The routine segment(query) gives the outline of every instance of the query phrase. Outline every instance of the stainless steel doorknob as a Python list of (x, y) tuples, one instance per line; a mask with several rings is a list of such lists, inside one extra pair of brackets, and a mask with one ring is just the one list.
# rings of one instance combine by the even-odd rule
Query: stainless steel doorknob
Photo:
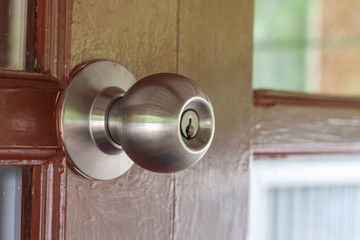
[[(128, 156), (137, 164), (146, 169), (156, 172), (162, 172), (166, 173), (179, 171), (191, 166), (199, 160), (206, 152), (210, 144), (214, 130), (214, 120), (213, 111), (209, 99), (196, 83), (182, 76), (175, 74), (163, 73), (149, 76), (137, 82), (126, 92), (124, 96), (116, 101), (112, 106), (110, 110), (108, 122), (109, 130), (111, 136), (117, 143), (121, 145)], [(190, 126), (198, 130), (192, 136), (184, 134), (181, 130)], [(181, 123), (184, 116), (191, 109), (192, 115), (183, 127)], [(199, 120), (194, 121), (195, 118)]]
[(214, 134), (215, 124), (214, 113), (209, 99), (196, 83), (185, 77), (177, 74), (163, 73), (148, 76), (135, 83), (134, 77), (122, 66), (110, 61), (96, 61), (87, 64), (76, 73), (65, 93), (63, 100), (61, 118), (62, 138), (66, 152), (74, 168), (85, 177), (101, 180), (113, 179), (121, 175), (129, 169), (133, 162), (148, 170), (163, 173), (175, 172), (188, 168), (200, 160), (209, 148)]

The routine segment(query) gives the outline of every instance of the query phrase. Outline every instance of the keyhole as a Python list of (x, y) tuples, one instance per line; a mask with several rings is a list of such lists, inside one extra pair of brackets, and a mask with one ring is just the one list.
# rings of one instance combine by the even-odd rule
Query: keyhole
[(189, 122), (186, 128), (186, 134), (188, 138), (189, 138), (193, 137), (194, 133), (194, 126), (192, 124), (192, 118), (189, 118)]
[(191, 139), (195, 137), (199, 129), (199, 120), (198, 116), (195, 111), (189, 109), (184, 112), (181, 117), (180, 130), (184, 138), (185, 137), (187, 139)]

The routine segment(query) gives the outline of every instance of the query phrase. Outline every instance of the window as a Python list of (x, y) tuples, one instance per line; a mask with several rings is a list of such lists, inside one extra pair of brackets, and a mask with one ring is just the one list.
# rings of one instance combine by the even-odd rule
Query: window
[(25, 239), (30, 230), (30, 223), (29, 219), (32, 196), (31, 191), (31, 179), (32, 171), (31, 167), (11, 166), (0, 166), (0, 239)]
[(34, 9), (35, 9), (35, 1), (33, 0), (22, 1), (14, 0), (3, 0), (0, 4), (0, 68), (4, 69), (21, 70), (33, 70), (35, 67), (35, 37), (36, 25), (34, 25), (36, 16)]
[(334, 0), (255, 0), (254, 41), (253, 76), (253, 88), (325, 94), (347, 96), (360, 96), (360, 69), (358, 65), (360, 61), (360, 20), (357, 15), (360, 10), (360, 3), (355, 0), (345, 0), (340, 3)]
[(253, 79), (254, 97), (253, 132), (252, 145), (254, 156), (252, 169), (250, 211), (250, 230), (248, 240), (332, 239), (337, 240), (359, 239), (358, 223), (359, 213), (357, 205), (359, 198), (359, 180), (356, 174), (359, 170), (360, 138), (360, 99), (360, 69), (357, 65), (360, 61), (360, 38), (358, 13), (360, 8), (359, 1), (348, 0), (340, 2), (332, 0), (327, 1), (317, 0), (255, 0)]
[(360, 223), (360, 209), (358, 205), (360, 198), (360, 156), (305, 156), (303, 157), (293, 157), (289, 159), (259, 159), (254, 162), (251, 175), (250, 220), (250, 231), (249, 240), (315, 240), (319, 239), (340, 240), (354, 240), (360, 238), (360, 231), (358, 227)]

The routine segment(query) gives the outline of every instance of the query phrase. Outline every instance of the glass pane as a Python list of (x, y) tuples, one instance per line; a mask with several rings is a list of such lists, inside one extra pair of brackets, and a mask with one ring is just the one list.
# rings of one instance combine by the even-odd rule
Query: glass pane
[(360, 68), (358, 64), (360, 60), (360, 20), (358, 16), (360, 11), (360, 0), (346, 0), (342, 1), (330, 0), (255, 0), (254, 41), (253, 76), (253, 89), (268, 89), (336, 95), (360, 96)]
[[(29, 230), (23, 227), (31, 225), (22, 222), (30, 220), (28, 219), (22, 219), (29, 216), (30, 204), (30, 199), (23, 199), (27, 196), (31, 196), (31, 194), (24, 194), (24, 191), (30, 192), (31, 180), (31, 174), (28, 174), (31, 172), (31, 168), (27, 167), (15, 166), (0, 166), (0, 239), (21, 239), (22, 231), (27, 232)], [(22, 205), (24, 201), (26, 205)]]
[(33, 70), (34, 66), (34, 50), (32, 44), (34, 36), (33, 32), (36, 28), (32, 26), (27, 27), (27, 23), (34, 22), (32, 18), (36, 15), (31, 11), (31, 16), (28, 16), (28, 11), (33, 9), (34, 1), (30, 0), (29, 1), (21, 0), (1, 0), (0, 3), (0, 68), (4, 69), (21, 70)]
[(355, 240), (360, 239), (360, 209), (359, 205), (360, 199), (360, 156), (324, 157), (314, 157), (283, 159), (274, 159), (254, 160), (251, 179), (251, 188), (249, 234), (249, 240), (317, 240), (321, 239), (334, 240)]

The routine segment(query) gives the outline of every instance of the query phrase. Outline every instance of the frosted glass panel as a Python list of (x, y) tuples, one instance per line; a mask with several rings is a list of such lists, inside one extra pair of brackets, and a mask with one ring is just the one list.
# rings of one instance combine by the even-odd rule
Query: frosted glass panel
[(0, 166), (0, 239), (20, 239), (21, 233), (21, 206), (22, 184), (22, 167), (14, 166), (9, 167), (7, 166)]
[[(35, 3), (33, 0), (25, 1), (27, 0), (1, 0), (0, 3), (0, 68), (4, 69), (21, 70), (33, 70), (34, 64), (34, 51), (32, 43), (34, 41), (33, 36), (35, 36), (34, 31), (37, 29), (33, 26), (27, 26), (28, 23), (34, 22), (35, 13), (32, 13), (33, 7)], [(29, 15), (28, 17), (28, 10), (31, 11)], [(27, 4), (31, 4), (29, 9)]]

